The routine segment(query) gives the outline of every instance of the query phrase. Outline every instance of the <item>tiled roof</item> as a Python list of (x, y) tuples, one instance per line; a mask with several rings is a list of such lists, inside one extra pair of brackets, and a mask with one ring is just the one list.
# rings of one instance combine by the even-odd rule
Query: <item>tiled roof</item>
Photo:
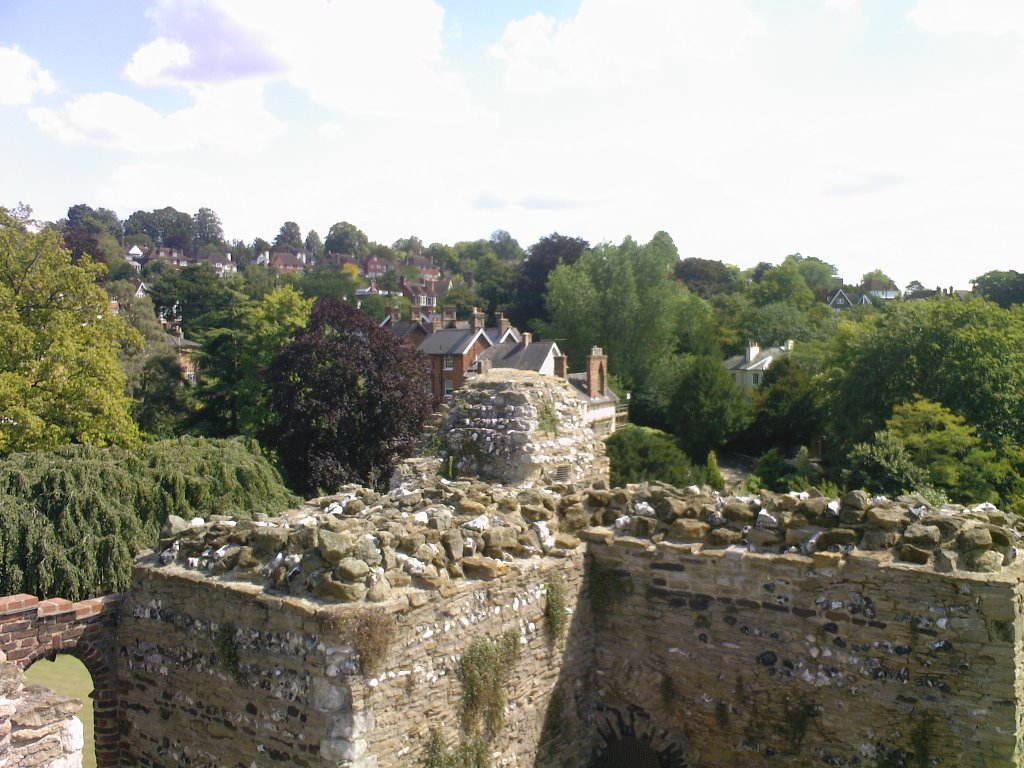
[(493, 368), (509, 368), (539, 372), (550, 355), (560, 356), (560, 351), (554, 341), (539, 341), (525, 345), (521, 343), (507, 342), (496, 344), (485, 351), (480, 355), (480, 359), (490, 361)]
[(483, 336), (490, 345), (490, 340), (484, 333), (483, 329), (476, 330), (450, 329), (436, 330), (425, 338), (417, 348), (420, 352), (430, 355), (455, 355), (464, 354), (472, 345), (478, 336)]

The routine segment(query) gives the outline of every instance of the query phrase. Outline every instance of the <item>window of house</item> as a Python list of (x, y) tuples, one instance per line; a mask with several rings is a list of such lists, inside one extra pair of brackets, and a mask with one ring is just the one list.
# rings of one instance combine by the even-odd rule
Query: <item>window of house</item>
[(453, 356), (449, 355), (444, 355), (443, 360), (443, 370), (454, 370)]
[(450, 380), (444, 380), (444, 397), (447, 398), (452, 396), (454, 388), (454, 382)]
[(760, 384), (761, 378), (761, 374), (759, 373), (754, 373), (753, 376), (753, 383), (755, 386)]

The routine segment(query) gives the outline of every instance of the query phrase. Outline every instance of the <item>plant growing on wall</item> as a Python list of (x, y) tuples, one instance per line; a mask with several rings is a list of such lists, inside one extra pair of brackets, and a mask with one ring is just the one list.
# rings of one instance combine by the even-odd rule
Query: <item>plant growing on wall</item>
[(568, 617), (566, 595), (566, 586), (563, 578), (559, 576), (553, 576), (546, 581), (545, 590), (546, 599), (545, 608), (546, 629), (552, 642), (559, 640), (564, 636), (568, 627)]
[(394, 616), (381, 610), (367, 610), (354, 615), (327, 614), (322, 620), (324, 629), (337, 633), (354, 648), (358, 656), (363, 675), (368, 678), (376, 677), (382, 670), (396, 633), (396, 622)]
[(214, 635), (214, 645), (217, 661), (223, 670), (228, 673), (235, 682), (244, 684), (245, 678), (241, 668), (236, 639), (237, 629), (233, 623), (227, 622), (219, 625)]
[(595, 559), (588, 560), (587, 577), (589, 601), (594, 620), (599, 625), (603, 624), (614, 605), (624, 597), (632, 592), (632, 581), (629, 576), (599, 562)]
[(514, 630), (508, 630), (496, 641), (481, 638), (473, 641), (462, 655), (460, 666), (460, 677), (463, 687), (463, 726), (468, 735), (484, 734), (492, 740), (500, 731), (504, 724), (504, 711), (507, 700), (505, 684), (519, 653), (518, 635)]
[(538, 409), (538, 427), (541, 432), (551, 436), (556, 436), (559, 430), (560, 422), (557, 411), (553, 402), (549, 400), (545, 400)]

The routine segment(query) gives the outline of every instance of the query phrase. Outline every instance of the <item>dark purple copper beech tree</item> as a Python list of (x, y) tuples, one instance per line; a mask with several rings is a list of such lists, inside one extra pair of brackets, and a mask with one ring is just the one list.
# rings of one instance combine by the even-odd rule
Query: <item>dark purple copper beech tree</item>
[(321, 491), (331, 492), (349, 481), (377, 487), (387, 483), (397, 460), (410, 450), (432, 408), (428, 363), (420, 353), (407, 349), (369, 317), (337, 299), (322, 299), (314, 306), (308, 324), (275, 358), (266, 371), (271, 419), (263, 443), (275, 451), (294, 491), (309, 496)]

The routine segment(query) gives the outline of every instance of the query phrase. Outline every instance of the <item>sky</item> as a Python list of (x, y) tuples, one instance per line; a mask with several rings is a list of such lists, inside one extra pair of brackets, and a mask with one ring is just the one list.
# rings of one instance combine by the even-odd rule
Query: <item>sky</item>
[(505, 229), (525, 247), (553, 231), (599, 243), (669, 232), (682, 255), (721, 260), (744, 268), (799, 252), (834, 264), (847, 283), (880, 266), (898, 282), (960, 288), (990, 269), (1024, 269), (1024, 3), (1019, 0), (275, 0), (0, 0), (0, 206), (28, 203), (42, 220), (58, 220), (77, 202), (128, 214), (168, 206), (191, 213), (205, 206), (219, 213), (228, 239), (273, 238), (285, 220), (325, 235), (334, 222), (349, 221), (382, 244), (415, 234), (426, 243), (474, 240)]

